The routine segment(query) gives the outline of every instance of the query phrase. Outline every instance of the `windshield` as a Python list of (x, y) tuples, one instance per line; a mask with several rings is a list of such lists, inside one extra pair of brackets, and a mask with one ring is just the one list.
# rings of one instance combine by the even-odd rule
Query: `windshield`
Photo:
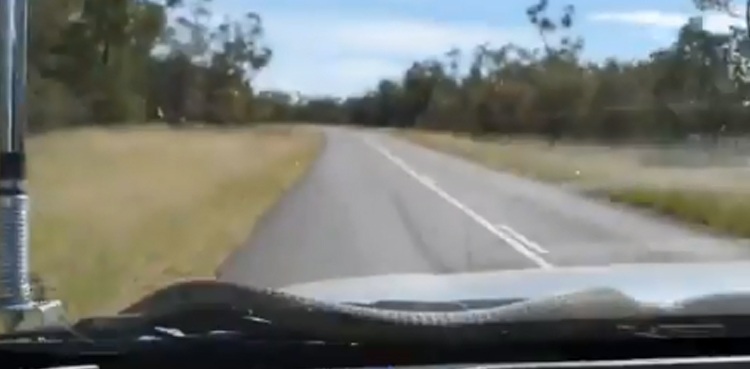
[[(373, 310), (473, 311), (603, 288), (657, 316), (651, 305), (683, 306), (686, 300), (750, 293), (750, 193), (750, 86), (747, 72), (750, 49), (744, 1), (699, 0), (641, 1), (562, 0), (486, 1), (282, 1), (184, 0), (180, 1), (14, 0), (2, 5), (3, 123), (26, 131), (5, 129), (0, 165), (2, 290), (6, 307), (41, 301), (62, 301), (67, 322), (147, 308), (143, 301), (176, 284), (197, 279), (214, 283), (191, 285), (208, 295), (169, 299), (174, 308), (204, 299), (226, 303), (269, 289), (322, 303)], [(738, 307), (711, 301), (711, 314), (722, 314)], [(28, 34), (23, 33), (24, 7), (28, 5)], [(209, 286), (228, 292), (218, 299)], [(604, 318), (615, 311), (604, 309), (595, 314)], [(554, 314), (550, 328), (562, 319)]]

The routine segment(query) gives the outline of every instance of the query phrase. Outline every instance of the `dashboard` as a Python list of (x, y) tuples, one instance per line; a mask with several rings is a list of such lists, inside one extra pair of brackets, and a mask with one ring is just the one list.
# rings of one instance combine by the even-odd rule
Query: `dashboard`
[[(413, 369), (539, 369), (570, 369), (575, 368), (598, 369), (626, 368), (639, 369), (678, 369), (687, 368), (691, 369), (716, 368), (750, 368), (750, 356), (719, 356), (715, 357), (687, 358), (671, 358), (624, 360), (580, 361), (534, 362), (495, 364), (462, 364), (419, 366), (381, 366), (358, 369), (394, 369), (398, 368)], [(50, 367), (45, 369), (98, 369), (98, 365), (81, 365), (77, 366), (68, 366)]]
[(432, 369), (438, 368), (443, 369), (571, 369), (575, 368), (598, 369), (626, 368), (631, 369), (672, 369), (737, 368), (750, 368), (750, 356), (718, 356), (716, 357), (688, 358), (671, 358), (624, 360), (580, 361), (534, 362), (495, 364), (463, 364), (428, 366), (396, 366), (387, 368)]

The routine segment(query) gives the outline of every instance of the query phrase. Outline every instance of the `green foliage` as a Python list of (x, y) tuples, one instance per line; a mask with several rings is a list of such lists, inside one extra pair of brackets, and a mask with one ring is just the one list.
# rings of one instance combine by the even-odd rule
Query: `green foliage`
[[(252, 12), (238, 19), (227, 19), (217, 27), (209, 26), (209, 0), (175, 1), (114, 0), (37, 0), (31, 2), (29, 62), (29, 122), (31, 131), (40, 131), (73, 125), (110, 124), (165, 120), (174, 123), (189, 121), (205, 121), (217, 123), (247, 122), (253, 119), (253, 112), (249, 107), (254, 96), (251, 86), (252, 78), (270, 62), (271, 50), (262, 44), (264, 28), (260, 17)], [(172, 11), (190, 14), (169, 23), (168, 13)]]
[[(607, 60), (597, 64), (581, 61), (584, 39), (576, 33), (576, 10), (566, 5), (556, 14), (548, 0), (538, 0), (526, 10), (529, 25), (539, 33), (540, 47), (510, 44), (494, 47), (479, 44), (471, 53), (453, 48), (440, 57), (414, 62), (399, 78), (382, 80), (365, 94), (342, 99), (324, 97), (307, 98), (280, 91), (255, 91), (252, 79), (272, 61), (273, 51), (264, 44), (264, 27), (261, 16), (252, 12), (216, 24), (210, 10), (211, 0), (152, 1), (144, 0), (36, 0), (31, 2), (30, 89), (30, 124), (32, 130), (46, 130), (64, 126), (164, 120), (175, 126), (197, 121), (220, 125), (259, 121), (306, 120), (333, 123), (356, 123), (370, 126), (413, 127), (450, 130), (475, 134), (537, 134), (546, 136), (551, 144), (567, 136), (619, 140), (637, 136), (658, 139), (683, 139), (693, 134), (714, 136), (749, 132), (748, 62), (732, 52), (747, 36), (737, 30), (718, 35), (702, 30), (694, 18), (683, 27), (673, 44), (637, 61)], [(693, 0), (698, 9), (735, 13), (728, 0)]]
[[(350, 122), (380, 126), (431, 128), (478, 134), (538, 134), (546, 136), (552, 145), (563, 137), (594, 138), (614, 141), (632, 138), (665, 139), (683, 139), (693, 134), (717, 138), (721, 135), (747, 133), (750, 129), (749, 86), (744, 75), (747, 60), (737, 57), (736, 45), (746, 37), (734, 30), (727, 30), (727, 34), (713, 34), (693, 25), (701, 23), (692, 20), (682, 27), (677, 38), (670, 46), (653, 52), (649, 57), (635, 61), (609, 60), (599, 63), (584, 63), (579, 57), (584, 45), (582, 38), (575, 35), (575, 8), (563, 5), (561, 14), (552, 14), (548, 0), (540, 0), (526, 10), (530, 25), (539, 32), (542, 47), (536, 48), (509, 44), (494, 48), (482, 44), (475, 49), (467, 73), (461, 74), (455, 64), (462, 51), (450, 49), (445, 60), (438, 58), (414, 63), (399, 79), (381, 81), (367, 94), (346, 100), (341, 107)], [(700, 9), (724, 11), (733, 15), (729, 1), (695, 0)]]

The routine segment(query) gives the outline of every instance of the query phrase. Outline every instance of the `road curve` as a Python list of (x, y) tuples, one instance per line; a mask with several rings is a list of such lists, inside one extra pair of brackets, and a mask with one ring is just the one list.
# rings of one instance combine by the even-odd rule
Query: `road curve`
[(627, 208), (583, 197), (557, 187), (498, 172), (379, 133), (338, 128), (325, 128), (326, 146), (306, 177), (281, 200), (261, 221), (246, 244), (235, 252), (217, 271), (217, 279), (261, 287), (281, 287), (291, 284), (336, 278), (396, 273), (446, 273), (502, 269), (555, 268), (577, 265), (605, 265), (614, 263), (687, 262), (750, 259), (750, 245), (746, 242), (700, 233), (692, 229)]

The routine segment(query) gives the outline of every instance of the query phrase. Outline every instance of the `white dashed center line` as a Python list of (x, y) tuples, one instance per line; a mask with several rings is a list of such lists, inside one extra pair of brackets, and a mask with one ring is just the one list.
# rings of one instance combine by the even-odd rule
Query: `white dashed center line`
[(366, 143), (420, 183), (435, 193), (443, 199), (458, 209), (481, 226), (513, 248), (513, 249), (533, 262), (541, 268), (549, 269), (555, 267), (538, 254), (548, 254), (549, 252), (536, 243), (530, 240), (506, 225), (496, 226), (466, 205), (461, 202), (441, 188), (437, 184), (433, 179), (419, 173), (400, 158), (381, 145), (370, 140), (365, 140)]

